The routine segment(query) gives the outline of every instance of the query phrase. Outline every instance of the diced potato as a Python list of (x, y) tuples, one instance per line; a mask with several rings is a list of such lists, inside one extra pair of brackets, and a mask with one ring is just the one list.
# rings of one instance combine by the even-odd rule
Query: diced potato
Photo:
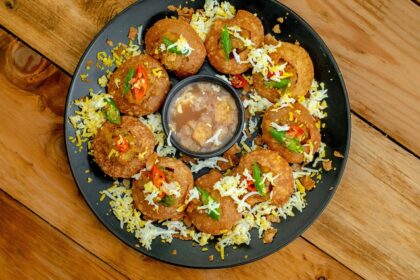
[(199, 122), (196, 126), (194, 131), (192, 137), (200, 146), (204, 146), (205, 142), (212, 136), (212, 132), (213, 132), (212, 128), (206, 125), (205, 123)]
[(226, 125), (231, 124), (234, 120), (232, 114), (233, 109), (228, 102), (217, 102), (215, 105), (215, 121), (220, 124), (224, 124)]

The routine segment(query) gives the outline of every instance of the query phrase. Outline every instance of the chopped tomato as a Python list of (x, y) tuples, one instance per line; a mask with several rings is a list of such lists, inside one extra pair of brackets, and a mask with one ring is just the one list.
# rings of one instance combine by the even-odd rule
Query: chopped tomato
[(253, 182), (254, 181), (248, 180), (247, 181), (247, 190), (250, 192), (256, 191), (256, 188)]
[(134, 76), (130, 81), (132, 91), (136, 100), (139, 101), (145, 96), (148, 86), (148, 81), (147, 72), (145, 68), (140, 64), (139, 64), (136, 70), (136, 72)]
[(117, 136), (119, 137), (115, 137), (115, 146), (118, 151), (122, 153), (126, 152), (129, 148), (129, 144), (126, 138), (125, 138), (121, 136)]
[(247, 84), (247, 82), (245, 78), (240, 74), (235, 74), (237, 75), (232, 76), (231, 81), (232, 86), (236, 88), (244, 88)]
[(159, 188), (163, 185), (164, 182), (166, 182), (165, 174), (163, 172), (158, 166), (154, 165), (152, 168), (151, 173), (152, 171), (152, 181), (155, 186)]
[(138, 100), (140, 100), (145, 96), (146, 92), (145, 90), (142, 89), (144, 88), (140, 89), (134, 88), (133, 90), (135, 99)]
[[(274, 72), (269, 71), (267, 75), (267, 76), (269, 79), (277, 74)], [(279, 76), (282, 76), (283, 75), (283, 71), (280, 71), (279, 74)]]
[(289, 129), (286, 134), (288, 135), (286, 136), (297, 138), (303, 135), (304, 133), (303, 129), (297, 125), (291, 125)]

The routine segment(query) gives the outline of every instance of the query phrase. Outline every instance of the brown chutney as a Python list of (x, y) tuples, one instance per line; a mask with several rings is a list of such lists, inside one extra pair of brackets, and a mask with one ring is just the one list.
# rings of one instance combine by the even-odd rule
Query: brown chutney
[(238, 115), (238, 108), (235, 100), (227, 90), (222, 86), (209, 82), (200, 81), (185, 86), (176, 97), (171, 102), (168, 114), (169, 127), (171, 135), (176, 142), (185, 149), (195, 153), (206, 153), (215, 151), (226, 145), (234, 136), (239, 122)]

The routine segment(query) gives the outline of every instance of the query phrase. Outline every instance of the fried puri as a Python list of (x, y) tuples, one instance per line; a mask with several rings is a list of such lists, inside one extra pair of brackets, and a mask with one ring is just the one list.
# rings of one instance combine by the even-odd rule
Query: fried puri
[(136, 118), (128, 116), (122, 116), (120, 125), (116, 125), (109, 122), (104, 123), (93, 140), (93, 153), (95, 161), (106, 174), (112, 177), (129, 178), (138, 172), (145, 164), (146, 159), (152, 154), (156, 143), (154, 136), (150, 129)]
[[(166, 69), (174, 72), (176, 76), (183, 78), (197, 73), (203, 64), (206, 56), (206, 51), (203, 43), (193, 28), (186, 21), (175, 19), (162, 19), (155, 23), (147, 32), (145, 38), (146, 52), (162, 63)], [(162, 50), (162, 44), (164, 47), (164, 38), (169, 40), (172, 42), (176, 42), (181, 36), (184, 38), (193, 51), (190, 54), (186, 55), (165, 50)]]
[(179, 192), (180, 196), (175, 198), (174, 203), (170, 206), (166, 206), (157, 202), (158, 207), (156, 208), (146, 200), (145, 201), (144, 185), (152, 180), (150, 172), (146, 171), (141, 172), (141, 175), (139, 179), (134, 181), (132, 192), (135, 206), (143, 215), (152, 220), (164, 220), (168, 219), (179, 220), (184, 216), (184, 211), (178, 211), (178, 208), (184, 204), (186, 196), (193, 186), (194, 179), (190, 170), (182, 161), (172, 158), (159, 158), (157, 164), (164, 173), (166, 178), (167, 183), (175, 182), (179, 184), (180, 188)]
[[(170, 82), (166, 69), (156, 60), (148, 55), (139, 55), (130, 58), (121, 65), (112, 75), (108, 83), (108, 91), (112, 96), (121, 112), (133, 116), (144, 116), (155, 112), (161, 107), (166, 97), (170, 87)], [(136, 98), (132, 84), (128, 81), (129, 75), (129, 71), (136, 71), (140, 64), (146, 72), (147, 85), (145, 95), (141, 98)]]
[(258, 163), (263, 174), (271, 172), (274, 178), (273, 185), (267, 180), (265, 183), (269, 191), (267, 192), (266, 196), (255, 195), (250, 197), (246, 200), (250, 205), (269, 200), (271, 195), (272, 204), (280, 207), (288, 201), (294, 190), (293, 183), (293, 177), (292, 170), (287, 161), (281, 157), (278, 152), (269, 150), (257, 150), (247, 154), (242, 157), (238, 166), (234, 172), (234, 174), (243, 174), (246, 169), (251, 172), (255, 163)]
[[(277, 102), (280, 97), (284, 92), (288, 92), (290, 96), (296, 98), (307, 94), (314, 78), (314, 69), (312, 61), (309, 55), (305, 49), (298, 45), (285, 42), (281, 42), (281, 46), (276, 49), (277, 50), (269, 55), (274, 65), (280, 65), (284, 63), (287, 63), (285, 70), (293, 75), (290, 78), (289, 86), (285, 88), (281, 89), (272, 88), (265, 85), (266, 80), (261, 73), (254, 73), (253, 78), (254, 86), (258, 93), (272, 102)], [(267, 35), (265, 38), (265, 44), (272, 45), (276, 45), (279, 43), (272, 35)]]
[(270, 149), (277, 151), (290, 163), (300, 163), (304, 162), (305, 158), (303, 153), (292, 152), (284, 145), (275, 140), (269, 131), (273, 123), (277, 124), (281, 126), (286, 125), (298, 125), (303, 131), (303, 136), (301, 141), (300, 141), (303, 146), (303, 151), (308, 154), (311, 153), (316, 153), (319, 149), (321, 140), (320, 129), (315, 126), (316, 121), (302, 104), (297, 103), (283, 108), (276, 108), (272, 107), (268, 109), (264, 115), (262, 125), (262, 139), (267, 144)]
[(187, 209), (187, 214), (188, 218), (199, 231), (215, 235), (222, 234), (224, 231), (229, 230), (241, 219), (241, 215), (238, 211), (235, 203), (231, 197), (222, 197), (218, 191), (213, 188), (214, 184), (222, 178), (222, 174), (216, 170), (212, 170), (207, 174), (202, 176), (195, 181), (195, 185), (208, 192), (216, 201), (220, 203), (220, 220), (218, 221), (210, 217), (205, 211), (196, 209), (203, 204), (200, 201), (194, 200), (190, 203)]
[[(260, 19), (248, 11), (239, 10), (234, 18), (227, 20), (216, 20), (213, 24), (209, 32), (205, 42), (205, 46), (207, 51), (209, 62), (216, 70), (225, 74), (240, 74), (248, 70), (251, 65), (246, 62), (250, 48), (245, 45), (244, 41), (237, 37), (240, 37), (246, 40), (251, 40), (253, 48), (258, 48), (263, 44), (264, 38), (264, 29)], [(225, 26), (228, 28), (239, 28), (239, 36), (234, 36), (232, 31), (230, 32), (230, 36), (232, 51), (235, 50), (243, 64), (236, 61), (232, 53), (230, 53), (229, 59), (226, 59), (226, 55), (221, 42), (221, 33)]]

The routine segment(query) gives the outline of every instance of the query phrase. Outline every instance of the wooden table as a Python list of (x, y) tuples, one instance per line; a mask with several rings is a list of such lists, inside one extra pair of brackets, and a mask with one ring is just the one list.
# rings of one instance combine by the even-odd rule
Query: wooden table
[[(63, 109), (70, 78), (81, 55), (93, 37), (106, 22), (133, 1), (128, 0), (86, 1), (42, 0), (3, 0), (0, 4), (0, 43), (1, 50), (0, 97), (0, 278), (7, 279), (63, 278), (208, 279), (298, 279), (353, 279), (357, 278), (384, 279), (419, 279), (420, 271), (420, 159), (420, 8), (417, 1), (401, 0), (282, 0), (314, 27), (331, 49), (340, 66), (349, 91), (352, 110), (352, 139), (350, 157), (340, 188), (324, 213), (304, 234), (279, 252), (251, 264), (230, 269), (212, 270), (198, 270), (181, 268), (158, 262), (131, 249), (107, 231), (91, 212), (80, 195), (71, 175), (65, 153), (63, 134)], [(8, 59), (6, 50), (17, 38), (32, 48), (23, 47), (15, 58), (24, 64), (29, 59), (50, 68), (51, 74), (41, 85), (20, 82), (15, 76), (19, 74), (3, 66)]]

